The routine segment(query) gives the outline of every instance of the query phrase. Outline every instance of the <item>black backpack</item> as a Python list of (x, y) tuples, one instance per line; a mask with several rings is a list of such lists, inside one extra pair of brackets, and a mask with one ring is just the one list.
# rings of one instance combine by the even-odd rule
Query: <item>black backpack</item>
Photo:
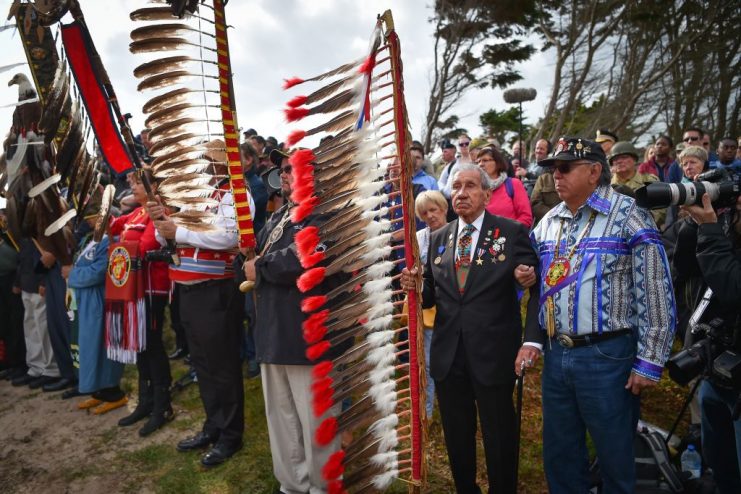
[(681, 473), (672, 462), (663, 437), (656, 431), (649, 432), (645, 427), (641, 432), (637, 433), (634, 439), (634, 450), (636, 473), (636, 493), (679, 493), (684, 491)]

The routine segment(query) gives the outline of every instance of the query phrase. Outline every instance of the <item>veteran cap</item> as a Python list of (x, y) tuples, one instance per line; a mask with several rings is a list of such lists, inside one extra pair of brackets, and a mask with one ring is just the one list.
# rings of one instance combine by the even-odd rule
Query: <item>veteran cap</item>
[(596, 132), (595, 142), (600, 143), (607, 141), (617, 142), (619, 139), (617, 135), (613, 132), (608, 129), (598, 129)]
[(556, 161), (566, 161), (587, 160), (600, 163), (606, 166), (606, 157), (604, 152), (599, 144), (595, 142), (580, 138), (570, 137), (561, 137), (550, 156), (542, 160), (538, 161), (538, 165), (547, 167), (555, 165)]

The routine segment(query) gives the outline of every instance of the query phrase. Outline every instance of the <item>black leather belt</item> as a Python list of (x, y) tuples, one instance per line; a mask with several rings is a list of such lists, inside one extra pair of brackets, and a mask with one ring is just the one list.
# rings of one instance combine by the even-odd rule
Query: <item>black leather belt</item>
[(632, 329), (629, 328), (600, 333), (595, 333), (583, 335), (576, 335), (572, 336), (564, 333), (559, 333), (555, 338), (560, 345), (565, 348), (575, 348), (594, 344), (624, 335), (633, 333)]

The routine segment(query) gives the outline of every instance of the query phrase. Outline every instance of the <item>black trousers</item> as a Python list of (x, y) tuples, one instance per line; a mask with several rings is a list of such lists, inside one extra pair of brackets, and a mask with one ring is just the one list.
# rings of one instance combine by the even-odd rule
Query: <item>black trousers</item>
[(26, 350), (23, 324), (24, 308), (20, 294), (16, 294), (12, 292), (15, 276), (15, 272), (10, 274), (0, 275), (0, 319), (2, 323), (0, 327), (0, 338), (4, 343), (4, 357), (0, 364), (0, 368), (8, 368), (24, 366), (26, 359)]
[(180, 314), (189, 344), (191, 360), (196, 372), (202, 401), (207, 416), (202, 431), (228, 447), (234, 447), (241, 442), (244, 429), (244, 394), (240, 356), (241, 334), (235, 321), (238, 310), (237, 304), (241, 304), (243, 300), (233, 280), (227, 279), (180, 286)]
[(47, 322), (51, 345), (61, 376), (72, 381), (76, 380), (73, 364), (71, 344), (71, 324), (65, 304), (66, 281), (62, 278), (60, 264), (56, 263), (46, 274), (45, 283), (46, 293), (45, 297), (47, 314)]
[(164, 313), (167, 302), (167, 295), (157, 295), (152, 297), (146, 296), (147, 321), (146, 334), (146, 350), (137, 354), (137, 368), (140, 379), (150, 381), (153, 386), (161, 386), (169, 388), (172, 379), (168, 357), (163, 344), (163, 333)]
[(188, 353), (188, 344), (184, 328), (181, 321), (180, 312), (180, 285), (176, 283), (173, 289), (170, 305), (170, 311), (171, 325), (176, 337), (176, 348), (183, 349)]
[(515, 454), (516, 436), (515, 432), (516, 420), (512, 398), (514, 381), (499, 386), (486, 386), (477, 382), (471, 373), (466, 359), (462, 341), (459, 341), (455, 358), (449, 373), (444, 380), (435, 380), (435, 384), (449, 461), (458, 494), (477, 494), (482, 492), (476, 483), (476, 452), (477, 410), (481, 425), (489, 485), (489, 493), (514, 494), (516, 490), (514, 476), (516, 461)]

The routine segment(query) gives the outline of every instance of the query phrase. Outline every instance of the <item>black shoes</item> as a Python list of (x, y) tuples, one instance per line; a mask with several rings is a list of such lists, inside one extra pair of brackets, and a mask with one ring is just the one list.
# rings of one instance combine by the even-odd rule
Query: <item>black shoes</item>
[(82, 396), (82, 394), (79, 390), (78, 387), (76, 387), (68, 389), (62, 393), (61, 398), (64, 400), (70, 399), (75, 397)]
[(119, 420), (118, 425), (121, 426), (129, 426), (145, 418), (149, 417), (152, 412), (154, 404), (153, 394), (154, 394), (151, 384), (147, 380), (139, 379), (138, 402), (134, 411), (129, 415)]
[(52, 383), (44, 384), (42, 388), (44, 392), (53, 392), (62, 391), (77, 386), (77, 380), (75, 379), (61, 378)]
[(188, 351), (183, 348), (176, 348), (176, 350), (167, 357), (171, 360), (178, 360), (187, 356), (188, 355)]
[(0, 372), (0, 379), (11, 381), (16, 378), (20, 377), (27, 374), (28, 367), (22, 366), (20, 367), (6, 368)]
[(31, 381), (28, 385), (30, 389), (38, 389), (43, 387), (49, 385), (56, 383), (62, 378), (58, 377), (42, 376), (44, 375), (38, 377)]
[(24, 374), (15, 378), (11, 381), (12, 386), (17, 387), (27, 385), (37, 378), (37, 377), (29, 375), (30, 374)]
[(235, 447), (228, 447), (222, 444), (217, 444), (201, 458), (201, 464), (206, 467), (213, 467), (221, 464), (231, 457), (240, 450), (242, 449), (242, 444), (241, 442)]
[(158, 385), (153, 387), (154, 393), (152, 410), (149, 419), (139, 431), (140, 437), (145, 437), (159, 429), (174, 418), (174, 413), (171, 404), (169, 390), (169, 386), (164, 386)]
[(203, 432), (196, 433), (196, 435), (181, 441), (177, 444), (177, 450), (181, 452), (185, 452), (205, 448), (215, 442), (215, 439)]

